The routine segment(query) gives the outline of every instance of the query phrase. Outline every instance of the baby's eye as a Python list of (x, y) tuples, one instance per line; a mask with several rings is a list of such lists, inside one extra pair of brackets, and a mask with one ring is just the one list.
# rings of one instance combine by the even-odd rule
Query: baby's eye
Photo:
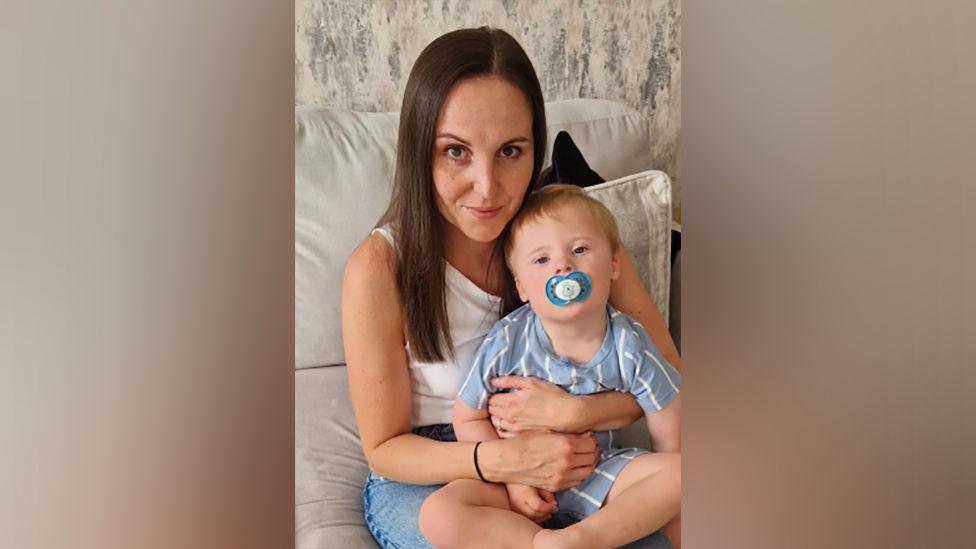
[(463, 159), (466, 153), (465, 148), (455, 145), (451, 145), (453, 146), (448, 146), (445, 150), (445, 154), (449, 159), (458, 160)]
[(516, 158), (521, 155), (522, 149), (517, 146), (510, 145), (502, 148), (500, 152), (503, 157), (510, 158)]
[(573, 249), (573, 253), (576, 254), (581, 254), (587, 251), (588, 248), (585, 246), (578, 246)]
[(545, 256), (542, 256), (532, 260), (532, 264), (543, 265), (549, 262), (549, 258)]

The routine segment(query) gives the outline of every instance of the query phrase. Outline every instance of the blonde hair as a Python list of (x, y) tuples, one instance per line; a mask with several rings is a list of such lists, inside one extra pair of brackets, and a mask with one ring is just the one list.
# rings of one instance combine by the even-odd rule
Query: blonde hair
[(585, 192), (580, 187), (564, 184), (550, 184), (526, 196), (520, 210), (510, 223), (505, 233), (504, 252), (506, 260), (511, 266), (511, 254), (513, 250), (515, 234), (525, 225), (544, 217), (558, 217), (558, 211), (567, 206), (577, 204), (583, 206), (597, 227), (609, 241), (612, 253), (616, 253), (621, 245), (618, 227), (614, 214), (602, 203)]

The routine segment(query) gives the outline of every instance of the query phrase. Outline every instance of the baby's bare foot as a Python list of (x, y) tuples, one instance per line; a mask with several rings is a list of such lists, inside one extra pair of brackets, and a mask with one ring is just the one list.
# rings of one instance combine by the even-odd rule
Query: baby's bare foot
[(533, 540), (533, 549), (587, 549), (589, 548), (580, 532), (574, 528), (568, 528), (560, 530), (549, 530), (543, 529), (536, 533)]

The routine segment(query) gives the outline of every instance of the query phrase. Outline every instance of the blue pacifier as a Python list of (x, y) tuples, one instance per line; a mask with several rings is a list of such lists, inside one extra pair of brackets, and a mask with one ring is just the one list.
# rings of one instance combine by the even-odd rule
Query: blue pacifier
[(563, 307), (571, 303), (584, 301), (590, 294), (591, 290), (591, 282), (588, 276), (582, 272), (578, 271), (574, 271), (566, 275), (555, 275), (549, 278), (546, 284), (546, 295), (550, 302), (557, 306)]

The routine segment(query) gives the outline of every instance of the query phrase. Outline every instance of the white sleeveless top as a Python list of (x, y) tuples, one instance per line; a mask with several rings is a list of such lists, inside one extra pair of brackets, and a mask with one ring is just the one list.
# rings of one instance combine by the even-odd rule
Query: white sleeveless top
[[(483, 291), (449, 263), (445, 261), (445, 289), (446, 307), (454, 350), (455, 360), (447, 356), (443, 362), (421, 362), (415, 359), (407, 343), (405, 347), (407, 353), (411, 384), (411, 426), (415, 427), (452, 422), (451, 413), (460, 382), (460, 376), (473, 360), (476, 351), (484, 337), (499, 318), (498, 313), (500, 298)], [(388, 225), (372, 230), (382, 235), (395, 249), (395, 239)]]

